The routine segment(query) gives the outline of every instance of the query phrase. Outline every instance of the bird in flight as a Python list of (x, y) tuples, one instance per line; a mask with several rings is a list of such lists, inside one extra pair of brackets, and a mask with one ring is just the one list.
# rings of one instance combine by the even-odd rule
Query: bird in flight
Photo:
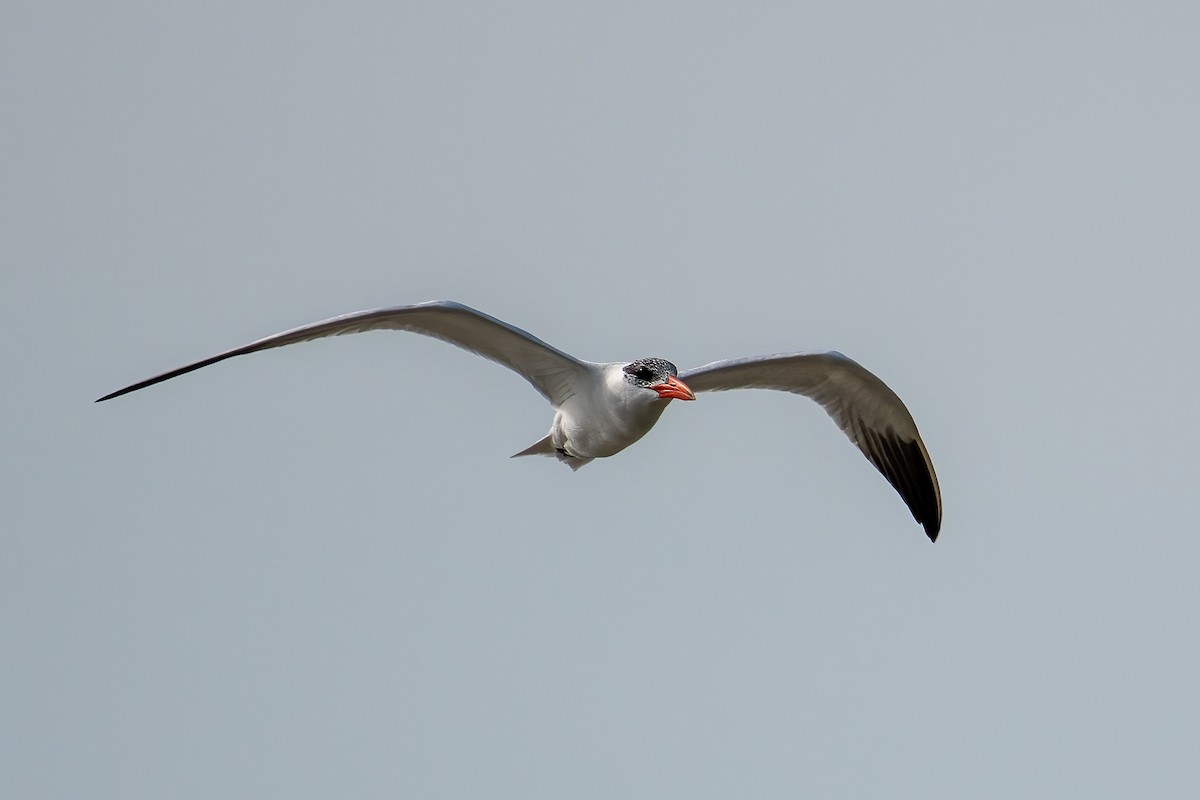
[(510, 368), (530, 383), (556, 410), (549, 434), (515, 456), (550, 455), (576, 470), (594, 459), (615, 455), (645, 436), (672, 400), (693, 401), (697, 392), (755, 388), (784, 391), (809, 397), (823, 407), (843, 432), (895, 488), (931, 541), (936, 541), (941, 523), (941, 498), (934, 468), (914, 421), (903, 402), (883, 381), (841, 353), (788, 353), (717, 361), (679, 373), (675, 365), (661, 358), (644, 358), (629, 362), (590, 363), (568, 355), (523, 330), (460, 303), (437, 301), (354, 312), (287, 330), (140, 381), (99, 398), (96, 403), (112, 399), (233, 357), (319, 338), (384, 329), (407, 331), (439, 339)]

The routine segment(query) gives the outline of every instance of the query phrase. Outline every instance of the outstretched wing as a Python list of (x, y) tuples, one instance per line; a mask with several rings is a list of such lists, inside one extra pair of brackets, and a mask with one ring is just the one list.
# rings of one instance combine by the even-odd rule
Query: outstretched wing
[(781, 354), (720, 361), (680, 373), (679, 377), (695, 392), (755, 388), (779, 390), (807, 396), (821, 405), (844, 432), (885, 477), (901, 496), (930, 539), (936, 541), (941, 521), (941, 497), (934, 468), (912, 417), (899, 397), (880, 379), (852, 360), (837, 352), (807, 354)]
[(437, 338), (508, 367), (522, 376), (549, 401), (558, 406), (595, 374), (595, 366), (575, 358), (549, 345), (525, 331), (467, 306), (455, 302), (437, 301), (418, 304), (368, 310), (342, 315), (285, 331), (138, 382), (99, 398), (97, 402), (111, 399), (236, 356), (325, 337), (376, 330), (402, 330)]

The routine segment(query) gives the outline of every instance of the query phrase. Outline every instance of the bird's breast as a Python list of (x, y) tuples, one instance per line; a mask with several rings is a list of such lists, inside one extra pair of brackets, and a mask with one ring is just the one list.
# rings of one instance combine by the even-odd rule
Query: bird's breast
[(667, 402), (656, 401), (635, 405), (618, 403), (598, 404), (565, 404), (556, 415), (551, 434), (555, 447), (565, 449), (573, 455), (583, 458), (600, 458), (614, 455), (642, 438), (655, 424), (667, 406)]

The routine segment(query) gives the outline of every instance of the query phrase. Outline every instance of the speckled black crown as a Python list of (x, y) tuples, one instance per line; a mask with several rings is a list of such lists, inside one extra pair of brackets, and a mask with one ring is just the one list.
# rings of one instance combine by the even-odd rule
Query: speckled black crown
[(626, 365), (623, 370), (632, 382), (638, 385), (645, 386), (664, 381), (669, 377), (675, 377), (678, 373), (676, 366), (670, 362), (660, 358), (643, 358)]

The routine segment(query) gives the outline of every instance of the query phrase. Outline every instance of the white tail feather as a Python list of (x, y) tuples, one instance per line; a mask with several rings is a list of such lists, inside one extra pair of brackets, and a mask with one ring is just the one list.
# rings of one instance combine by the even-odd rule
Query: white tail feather
[(548, 435), (524, 450), (513, 455), (513, 458), (522, 456), (541, 455), (554, 457), (575, 471), (590, 462), (592, 458), (578, 458), (565, 453), (555, 448), (551, 441), (552, 436)]

